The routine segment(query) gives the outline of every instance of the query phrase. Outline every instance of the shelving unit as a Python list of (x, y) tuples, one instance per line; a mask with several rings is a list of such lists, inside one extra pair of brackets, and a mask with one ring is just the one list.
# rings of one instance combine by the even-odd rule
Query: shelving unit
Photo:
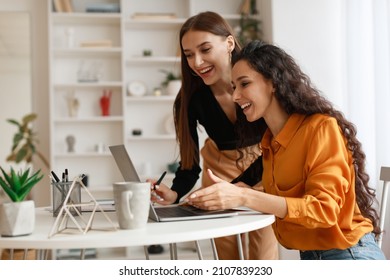
[[(188, 17), (206, 10), (216, 11), (225, 17), (234, 26), (238, 25), (240, 18), (239, 9), (243, 0), (152, 0), (147, 1), (131, 0), (73, 0), (73, 13), (66, 13), (49, 10), (50, 66), (50, 87), (51, 169), (60, 174), (67, 167), (72, 177), (83, 173), (89, 175), (89, 188), (97, 198), (111, 196), (111, 185), (122, 178), (107, 148), (103, 152), (95, 146), (106, 146), (124, 143), (142, 178), (157, 178), (167, 168), (167, 164), (178, 160), (179, 151), (176, 142), (172, 114), (172, 108), (175, 96), (168, 96), (162, 88), (162, 95), (157, 97), (154, 93), (156, 88), (160, 88), (165, 76), (162, 69), (179, 73), (180, 65), (178, 36), (180, 27)], [(115, 3), (120, 5), (120, 13), (96, 13), (86, 12), (86, 6), (95, 3)], [(99, 101), (105, 89), (112, 92), (109, 116), (101, 116)], [(128, 85), (134, 81), (142, 82), (146, 88), (146, 94), (142, 96), (131, 96), (128, 91)], [(76, 97), (80, 105), (77, 116), (69, 116), (67, 98)], [(141, 13), (170, 13), (175, 16), (169, 18), (148, 16), (133, 18)], [(73, 135), (76, 141), (74, 153), (69, 153), (66, 141), (67, 135)], [(97, 81), (80, 81), (80, 71), (91, 72)], [(81, 47), (81, 43), (92, 43), (107, 45), (104, 47)], [(174, 174), (169, 174), (164, 181), (168, 183)], [(133, 135), (133, 130), (140, 130), (142, 135)], [(144, 56), (144, 50), (151, 51), (151, 56)], [(148, 174), (143, 173), (147, 166)]]
[[(122, 18), (121, 13), (85, 13), (85, 6), (93, 1), (73, 1), (73, 13), (56, 12), (53, 8), (49, 10), (50, 92), (50, 99), (51, 115), (50, 119), (51, 137), (51, 169), (58, 173), (63, 172), (68, 167), (71, 178), (80, 174), (89, 174), (89, 187), (96, 197), (105, 197), (112, 182), (116, 180), (119, 175), (110, 154), (106, 151), (96, 150), (97, 145), (123, 142), (124, 110), (122, 63), (123, 59), (122, 40)], [(99, 104), (103, 91), (111, 91), (110, 116), (103, 116)], [(77, 98), (79, 106), (76, 116), (71, 116), (69, 112), (68, 101), (70, 97)], [(71, 134), (75, 140), (74, 152), (70, 152), (66, 139)], [(83, 47), (85, 42), (96, 43), (95, 47)], [(107, 47), (96, 47), (103, 42)]]

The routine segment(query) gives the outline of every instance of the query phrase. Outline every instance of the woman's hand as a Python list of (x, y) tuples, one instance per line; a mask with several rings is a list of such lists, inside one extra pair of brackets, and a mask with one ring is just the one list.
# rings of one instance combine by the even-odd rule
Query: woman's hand
[(177, 193), (169, 188), (169, 187), (162, 183), (159, 185), (153, 185), (157, 182), (152, 180), (148, 180), (146, 181), (151, 183), (151, 201), (154, 202), (158, 203), (162, 205), (168, 205), (172, 204), (176, 201), (177, 197)]
[(214, 175), (210, 169), (207, 169), (208, 175), (214, 183), (208, 187), (199, 189), (188, 196), (185, 201), (194, 206), (200, 208), (208, 210), (215, 210), (228, 209), (236, 207), (243, 206), (243, 198), (244, 192), (246, 188), (238, 187), (226, 181), (225, 181)]

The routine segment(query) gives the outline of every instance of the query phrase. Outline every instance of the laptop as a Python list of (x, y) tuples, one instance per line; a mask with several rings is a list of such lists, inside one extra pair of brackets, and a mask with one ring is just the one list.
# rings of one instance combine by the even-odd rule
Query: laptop
[[(234, 209), (211, 211), (199, 209), (189, 205), (185, 205), (175, 204), (167, 206), (157, 206), (150, 202), (149, 218), (157, 222), (181, 221), (186, 220), (191, 220), (215, 218), (228, 217), (235, 216), (247, 210)], [(114, 146), (108, 146), (125, 181), (137, 181), (142, 182), (124, 145), (118, 145)]]

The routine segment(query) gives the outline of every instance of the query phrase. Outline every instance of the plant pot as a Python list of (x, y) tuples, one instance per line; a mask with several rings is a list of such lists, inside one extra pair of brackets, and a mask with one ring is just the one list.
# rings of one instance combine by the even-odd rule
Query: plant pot
[(181, 80), (173, 80), (169, 82), (167, 86), (166, 91), (168, 95), (177, 95), (181, 87)]
[(26, 200), (28, 201), (16, 202), (10, 202), (4, 203), (0, 205), (0, 235), (3, 237), (13, 237), (17, 236), (28, 235), (32, 233), (34, 229), (35, 223), (35, 204), (33, 200)]

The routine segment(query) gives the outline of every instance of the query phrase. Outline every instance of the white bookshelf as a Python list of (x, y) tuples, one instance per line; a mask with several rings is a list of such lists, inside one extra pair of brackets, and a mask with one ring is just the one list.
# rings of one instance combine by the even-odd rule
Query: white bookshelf
[[(151, 166), (151, 177), (157, 178), (167, 168), (167, 164), (177, 160), (179, 152), (173, 128), (172, 109), (175, 96), (162, 95), (154, 97), (154, 90), (160, 87), (165, 75), (161, 69), (178, 72), (180, 68), (180, 58), (178, 54), (179, 29), (188, 17), (206, 10), (216, 11), (225, 17), (233, 26), (238, 25), (240, 17), (239, 10), (242, 0), (78, 0), (73, 2), (73, 12), (67, 13), (55, 12), (50, 6), (49, 15), (50, 97), (51, 169), (60, 174), (67, 167), (71, 175), (89, 174), (89, 188), (93, 192), (110, 196), (112, 182), (123, 180), (107, 148), (102, 154), (94, 149), (99, 144), (106, 146), (124, 143), (141, 175), (144, 164)], [(120, 5), (120, 13), (97, 13), (85, 12), (87, 6), (93, 3), (116, 3)], [(99, 100), (105, 90), (112, 91), (110, 111), (110, 116), (101, 116)], [(146, 96), (137, 97), (128, 95), (128, 85), (133, 81), (139, 81), (146, 85)], [(98, 81), (89, 81), (79, 82), (79, 69), (99, 70)], [(77, 117), (69, 117), (67, 99), (72, 95), (76, 96), (80, 104)], [(171, 13), (176, 17), (166, 19), (150, 17), (136, 18), (132, 16), (137, 13)], [(65, 139), (69, 134), (76, 138), (75, 152), (68, 153)], [(108, 42), (110, 46), (100, 47), (81, 47), (82, 42)], [(152, 56), (143, 56), (143, 50), (151, 50)], [(132, 135), (134, 129), (143, 131), (141, 135)], [(166, 180), (174, 178), (171, 173)]]

